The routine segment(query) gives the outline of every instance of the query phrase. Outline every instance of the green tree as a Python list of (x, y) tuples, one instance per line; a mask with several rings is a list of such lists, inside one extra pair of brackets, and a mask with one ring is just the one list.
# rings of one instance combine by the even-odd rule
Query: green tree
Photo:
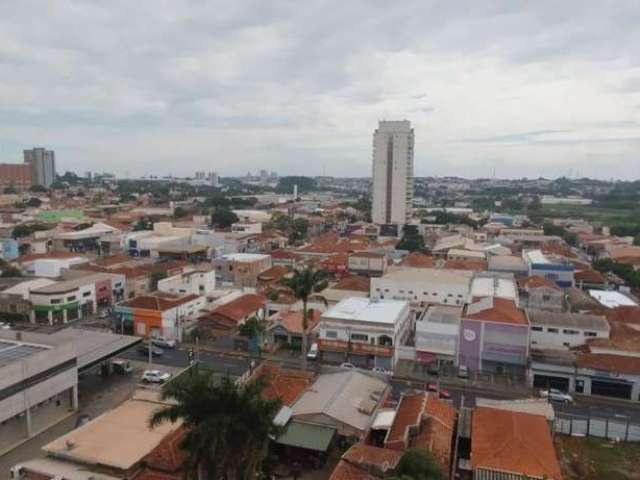
[(206, 478), (224, 480), (247, 480), (256, 478), (267, 453), (269, 437), (278, 436), (282, 428), (274, 425), (273, 420), (281, 406), (280, 401), (265, 399), (262, 394), (266, 383), (260, 380), (237, 385), (228, 376), (216, 383), (212, 375), (195, 367), (192, 375), (183, 376), (166, 385), (162, 392), (162, 398), (172, 402), (154, 413), (149, 424), (154, 427), (166, 421), (182, 420), (186, 433), (179, 446), (187, 455), (185, 465), (189, 477)]
[(173, 217), (176, 219), (184, 218), (184, 217), (188, 216), (189, 212), (189, 211), (184, 208), (180, 206), (179, 206), (174, 209)]
[(48, 191), (47, 188), (41, 185), (34, 185), (30, 187), (30, 191), (36, 193), (45, 193)]
[(240, 220), (237, 216), (233, 211), (228, 208), (224, 207), (216, 207), (211, 215), (211, 224), (220, 228), (228, 228), (234, 223), (238, 222)]
[(402, 480), (406, 478), (413, 480), (444, 480), (446, 477), (437, 461), (431, 453), (424, 449), (413, 448), (406, 451), (401, 458), (396, 469), (396, 475), (395, 479)]
[(255, 316), (253, 316), (248, 319), (239, 327), (238, 332), (239, 335), (249, 339), (253, 338), (258, 337), (265, 331), (266, 327), (265, 322), (261, 320)]
[(283, 285), (291, 289), (296, 299), (301, 300), (303, 304), (303, 316), (302, 327), (303, 331), (302, 340), (302, 366), (306, 369), (307, 362), (308, 340), (308, 300), (311, 295), (320, 291), (326, 286), (327, 272), (323, 270), (318, 270), (311, 268), (295, 269), (290, 277), (285, 277), (280, 281)]
[(36, 224), (26, 225), (18, 225), (12, 229), (12, 237), (15, 239), (26, 237), (30, 235), (34, 232), (39, 231), (47, 230), (51, 227), (43, 224)]
[(289, 242), (292, 243), (303, 240), (306, 237), (309, 226), (309, 221), (304, 218), (296, 218), (291, 222), (289, 236)]
[(0, 259), (0, 277), (4, 278), (15, 277), (21, 277), (22, 273), (19, 269), (10, 265), (9, 263), (2, 259)]
[(144, 218), (140, 218), (134, 225), (133, 227), (133, 231), (153, 230), (153, 225), (154, 223), (151, 218), (145, 217)]
[(401, 250), (407, 250), (411, 252), (424, 250), (424, 237), (420, 233), (418, 229), (415, 225), (405, 225), (403, 232), (403, 236), (400, 241), (396, 246), (396, 249)]

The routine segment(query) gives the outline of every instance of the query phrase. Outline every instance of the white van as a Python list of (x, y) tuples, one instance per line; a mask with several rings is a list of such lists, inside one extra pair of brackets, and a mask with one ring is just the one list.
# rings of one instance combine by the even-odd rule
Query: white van
[(307, 356), (307, 360), (311, 360), (314, 361), (317, 359), (318, 355), (318, 345), (317, 343), (313, 343), (308, 351)]

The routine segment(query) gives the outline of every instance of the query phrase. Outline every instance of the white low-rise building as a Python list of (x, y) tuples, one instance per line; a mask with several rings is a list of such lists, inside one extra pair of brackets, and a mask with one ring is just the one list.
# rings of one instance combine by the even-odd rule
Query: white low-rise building
[(462, 306), (468, 301), (471, 281), (474, 275), (472, 271), (423, 268), (411, 268), (403, 267), (389, 270), (383, 277), (371, 279), (371, 298), (383, 300), (400, 300), (410, 302), (413, 307), (424, 307), (430, 304), (455, 305)]
[(510, 274), (484, 273), (480, 273), (471, 281), (471, 298), (492, 297), (502, 298), (514, 301), (518, 306), (519, 302), (518, 288), (514, 276)]
[(428, 308), (420, 319), (415, 325), (415, 340), (416, 358), (419, 362), (428, 363), (435, 361), (442, 362), (453, 362), (456, 356), (460, 325), (463, 310), (463, 306), (451, 306), (433, 305)]
[(605, 316), (574, 313), (564, 313), (530, 309), (527, 311), (530, 324), (530, 339), (532, 348), (543, 349), (567, 349), (586, 344), (587, 340), (595, 338), (609, 338), (610, 332), (609, 324)]
[(391, 368), (396, 364), (396, 347), (409, 336), (411, 326), (409, 302), (404, 301), (382, 300), (373, 300), (357, 297), (351, 297), (343, 300), (323, 313), (317, 328), (319, 348), (322, 360), (334, 363), (350, 362), (357, 366)]
[(197, 270), (197, 269), (163, 279), (158, 282), (158, 290), (164, 292), (175, 294), (192, 294), (202, 296), (208, 296), (214, 294), (216, 287), (216, 274), (215, 270)]

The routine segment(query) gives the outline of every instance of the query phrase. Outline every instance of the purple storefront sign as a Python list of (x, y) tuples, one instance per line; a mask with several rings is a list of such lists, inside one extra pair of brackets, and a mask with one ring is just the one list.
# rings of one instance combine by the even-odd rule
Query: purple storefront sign
[(459, 340), (458, 365), (466, 366), (472, 370), (480, 370), (480, 354), (481, 348), (482, 326), (481, 322), (462, 320)]

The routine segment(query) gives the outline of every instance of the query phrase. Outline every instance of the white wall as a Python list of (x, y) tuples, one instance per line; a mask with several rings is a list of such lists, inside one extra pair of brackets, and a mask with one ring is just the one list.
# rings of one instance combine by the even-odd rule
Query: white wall
[(383, 278), (373, 278), (371, 281), (371, 290), (370, 295), (372, 299), (403, 300), (415, 303), (421, 302), (434, 304), (453, 305), (463, 305), (467, 301), (469, 293), (469, 286), (468, 282), (452, 283), (447, 283), (416, 281), (389, 279)]
[[(550, 327), (537, 325), (531, 325), (530, 332), (531, 346), (537, 348), (567, 349), (570, 347), (584, 345), (588, 339), (595, 338), (609, 338), (608, 332), (577, 328), (574, 326), (559, 327), (555, 326)], [(592, 336), (585, 335), (585, 332), (590, 332), (596, 334)], [(568, 333), (568, 330), (578, 332), (574, 334)], [(536, 328), (542, 328), (543, 331), (537, 331)], [(557, 333), (552, 332), (555, 329)], [(551, 327), (552, 331), (548, 331)]]

